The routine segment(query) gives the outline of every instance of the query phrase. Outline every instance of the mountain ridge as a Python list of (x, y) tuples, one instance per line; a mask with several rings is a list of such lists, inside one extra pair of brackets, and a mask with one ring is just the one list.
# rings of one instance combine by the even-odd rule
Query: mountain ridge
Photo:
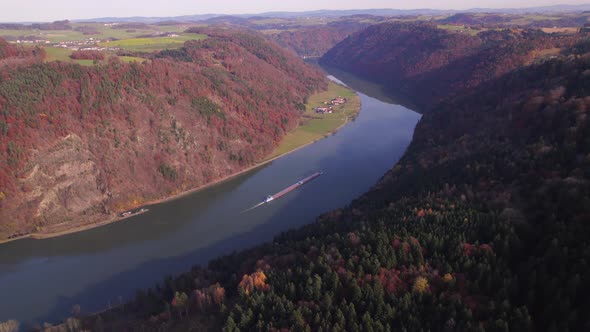
[(463, 13), (534, 13), (553, 12), (557, 13), (570, 12), (577, 12), (590, 10), (590, 4), (574, 5), (565, 5), (560, 5), (518, 8), (474, 8), (462, 10), (448, 9), (392, 9), (388, 8), (376, 9), (324, 10), (318, 10), (298, 12), (266, 12), (250, 14), (204, 14), (173, 16), (157, 17), (107, 17), (87, 19), (73, 19), (72, 22), (139, 22), (152, 23), (171, 20), (203, 21), (211, 18), (227, 16), (233, 16), (247, 18), (259, 16), (263, 17), (284, 18), (289, 18), (305, 16), (316, 17), (335, 17), (357, 15), (398, 16), (425, 15), (433, 15)]

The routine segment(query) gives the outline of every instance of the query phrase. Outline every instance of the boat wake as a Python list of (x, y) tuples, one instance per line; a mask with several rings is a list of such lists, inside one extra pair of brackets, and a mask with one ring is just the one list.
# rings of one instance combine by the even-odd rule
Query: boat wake
[(266, 201), (263, 201), (247, 209), (242, 211), (243, 212), (239, 212), (242, 213), (240, 214), (245, 213), (254, 209), (266, 203)]

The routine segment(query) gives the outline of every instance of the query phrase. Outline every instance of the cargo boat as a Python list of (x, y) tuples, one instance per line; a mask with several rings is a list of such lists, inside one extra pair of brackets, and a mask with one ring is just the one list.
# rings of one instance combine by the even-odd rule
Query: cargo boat
[(140, 208), (142, 209), (128, 211), (126, 212), (120, 213), (119, 216), (121, 218), (126, 218), (144, 213), (150, 210), (146, 208)]
[(273, 195), (270, 195), (265, 198), (264, 203), (267, 203), (274, 200), (279, 198), (284, 195), (294, 190), (308, 182), (318, 177), (323, 174), (323, 171), (319, 171), (305, 178), (298, 181), (294, 184), (278, 192)]

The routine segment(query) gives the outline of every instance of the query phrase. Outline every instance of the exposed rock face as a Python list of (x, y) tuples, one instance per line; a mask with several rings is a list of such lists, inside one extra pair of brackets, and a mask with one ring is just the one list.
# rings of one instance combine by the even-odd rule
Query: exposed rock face
[(71, 134), (58, 141), (47, 150), (39, 151), (32, 157), (27, 166), (28, 171), (22, 180), (22, 184), (27, 190), (23, 204), (29, 207), (36, 224), (42, 225), (47, 220), (56, 220), (67, 221), (72, 219), (76, 216), (103, 204), (108, 197), (101, 180), (101, 174), (88, 147), (77, 135)]

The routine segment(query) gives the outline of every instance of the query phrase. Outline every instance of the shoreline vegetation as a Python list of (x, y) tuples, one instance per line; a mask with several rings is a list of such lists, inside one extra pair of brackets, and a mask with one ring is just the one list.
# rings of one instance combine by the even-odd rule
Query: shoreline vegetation
[[(266, 159), (273, 159), (291, 152), (322, 139), (335, 132), (341, 128), (356, 117), (360, 110), (360, 99), (354, 90), (353, 90), (330, 80), (328, 90), (311, 95), (306, 105), (306, 110), (302, 115), (300, 124), (297, 128), (286, 135), (281, 141), (278, 146)], [(333, 106), (333, 113), (329, 114), (318, 114), (313, 110), (317, 107), (328, 107)], [(346, 103), (339, 105), (329, 105), (329, 101), (337, 97), (341, 97), (346, 99)]]
[[(189, 195), (216, 185), (263, 166), (275, 160), (325, 138), (334, 133), (347, 124), (350, 120), (354, 120), (360, 111), (360, 96), (353, 90), (330, 80), (327, 91), (322, 91), (310, 96), (305, 111), (302, 115), (299, 126), (285, 136), (270, 155), (256, 164), (198, 187), (163, 198), (148, 201), (133, 209), (147, 208), (154, 205), (169, 202)], [(56, 231), (30, 233), (25, 235), (7, 239), (0, 239), (0, 245), (14, 241), (25, 239), (44, 239), (62, 236), (92, 229), (128, 219), (139, 215), (133, 214), (127, 217), (120, 217), (121, 210), (112, 215), (110, 219), (87, 224), (83, 224)], [(316, 114), (313, 108), (328, 106), (323, 103), (328, 103), (333, 99), (339, 96), (346, 98), (345, 104), (333, 106), (333, 114)], [(59, 228), (58, 224), (52, 228)]]

